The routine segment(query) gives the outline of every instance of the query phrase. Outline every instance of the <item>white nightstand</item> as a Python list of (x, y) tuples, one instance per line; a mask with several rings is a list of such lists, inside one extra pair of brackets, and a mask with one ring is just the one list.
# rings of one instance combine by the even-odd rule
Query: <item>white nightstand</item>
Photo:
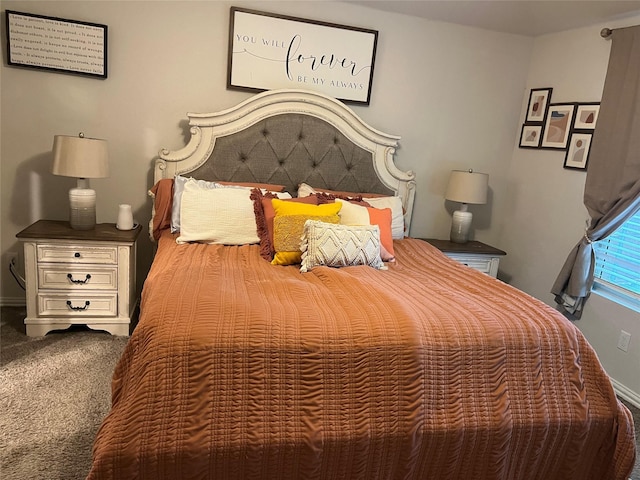
[(500, 258), (506, 255), (506, 252), (478, 241), (470, 241), (464, 244), (455, 243), (448, 240), (430, 239), (421, 239), (436, 247), (449, 257), (457, 261), (496, 278), (498, 271)]
[(73, 324), (83, 324), (93, 329), (107, 331), (114, 335), (128, 335), (132, 316), (137, 304), (136, 285), (136, 243), (141, 227), (128, 231), (119, 231), (114, 224), (98, 224), (94, 229), (85, 231), (71, 229), (69, 222), (40, 220), (15, 235), (24, 245), (26, 284), (27, 316), (25, 322), (27, 336), (43, 336), (49, 331), (68, 328)]

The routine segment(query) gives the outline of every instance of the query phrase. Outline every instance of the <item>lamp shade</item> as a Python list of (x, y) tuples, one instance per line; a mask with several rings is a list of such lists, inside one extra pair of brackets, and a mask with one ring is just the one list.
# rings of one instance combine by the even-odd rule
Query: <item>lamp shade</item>
[(478, 173), (471, 171), (453, 170), (451, 173), (445, 195), (445, 198), (448, 200), (466, 204), (484, 204), (487, 202), (488, 180), (488, 174), (482, 173)]
[(54, 136), (52, 173), (56, 175), (66, 176), (80, 178), (100, 178), (109, 176), (109, 171), (107, 149), (107, 142), (101, 139), (87, 138), (86, 139), (82, 133), (78, 136), (70, 136), (58, 135)]

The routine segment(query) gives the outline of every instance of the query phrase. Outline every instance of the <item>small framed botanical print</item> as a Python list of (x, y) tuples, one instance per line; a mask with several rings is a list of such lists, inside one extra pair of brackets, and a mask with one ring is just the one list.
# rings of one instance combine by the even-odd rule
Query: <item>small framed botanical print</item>
[(525, 122), (544, 122), (551, 99), (552, 88), (540, 88), (536, 89), (531, 89)]
[(524, 124), (522, 127), (519, 145), (520, 148), (539, 148), (541, 140), (542, 134), (542, 125), (532, 125)]
[(564, 168), (571, 169), (586, 170), (589, 156), (592, 138), (592, 132), (580, 132), (572, 131), (570, 138), (564, 164)]
[(576, 104), (572, 103), (564, 104), (550, 104), (544, 126), (544, 131), (541, 146), (541, 148), (566, 149), (569, 135), (572, 128)]

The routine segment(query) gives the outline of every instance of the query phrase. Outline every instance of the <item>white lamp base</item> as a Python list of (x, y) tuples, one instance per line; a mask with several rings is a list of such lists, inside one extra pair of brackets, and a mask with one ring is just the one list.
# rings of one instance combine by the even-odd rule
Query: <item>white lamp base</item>
[(71, 228), (78, 230), (90, 230), (94, 228), (96, 224), (96, 194), (94, 190), (86, 188), (74, 188), (69, 191), (70, 211), (70, 222)]
[(466, 210), (466, 204), (462, 204), (461, 210), (455, 211), (453, 214), (450, 236), (450, 240), (455, 243), (467, 243), (469, 240), (469, 236), (472, 219), (472, 213)]

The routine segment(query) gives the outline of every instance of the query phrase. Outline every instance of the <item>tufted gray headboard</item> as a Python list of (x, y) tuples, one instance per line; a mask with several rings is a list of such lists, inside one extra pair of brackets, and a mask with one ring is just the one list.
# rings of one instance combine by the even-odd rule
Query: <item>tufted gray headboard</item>
[(298, 90), (272, 90), (257, 95), (228, 110), (209, 114), (188, 113), (191, 137), (184, 148), (174, 151), (162, 149), (155, 163), (154, 182), (180, 174), (206, 180), (272, 183), (286, 186), (287, 191), (295, 195), (298, 185), (303, 182), (315, 187), (354, 192), (367, 192), (401, 196), (403, 202), (407, 231), (410, 224), (415, 188), (414, 173), (398, 170), (392, 159), (399, 137), (382, 133), (367, 125), (349, 108), (335, 99), (313, 92)]

